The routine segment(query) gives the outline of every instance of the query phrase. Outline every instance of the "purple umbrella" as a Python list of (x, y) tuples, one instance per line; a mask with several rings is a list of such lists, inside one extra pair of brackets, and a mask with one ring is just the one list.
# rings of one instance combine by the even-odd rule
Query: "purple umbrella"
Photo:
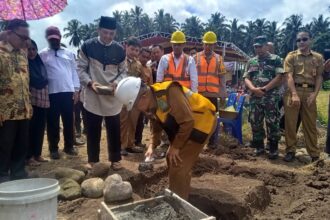
[(10, 20), (16, 18), (27, 20), (35, 20), (43, 18), (52, 16), (60, 12), (65, 8), (67, 4), (67, 0), (0, 0), (0, 20)]

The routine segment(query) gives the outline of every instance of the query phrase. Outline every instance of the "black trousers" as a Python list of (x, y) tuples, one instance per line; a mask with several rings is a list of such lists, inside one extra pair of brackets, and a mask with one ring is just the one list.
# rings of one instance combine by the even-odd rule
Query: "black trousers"
[(145, 118), (143, 113), (141, 112), (138, 119), (135, 133), (135, 145), (138, 145), (142, 143), (143, 134), (144, 126), (144, 118)]
[(25, 164), (26, 156), (28, 148), (29, 128), (29, 120), (7, 120), (9, 121), (4, 121), (2, 126), (0, 126), (0, 183), (5, 181), (26, 178), (27, 174), (25, 170)]
[(81, 134), (82, 133), (81, 120), (83, 123), (84, 130), (85, 130), (87, 126), (86, 119), (86, 112), (81, 101), (78, 101), (77, 104), (74, 105), (75, 119), (74, 117), (75, 130), (77, 134)]
[(34, 106), (33, 107), (33, 115), (30, 121), (29, 134), (29, 145), (27, 157), (29, 159), (33, 157), (37, 157), (41, 156), (42, 148), (43, 144), (46, 121), (47, 109)]
[(112, 116), (103, 117), (98, 115), (96, 115), (86, 110), (86, 123), (88, 124), (87, 129), (87, 144), (88, 162), (99, 162), (100, 146), (101, 135), (103, 118), (105, 119), (106, 130), (107, 136), (108, 156), (108, 160), (112, 162), (117, 162), (121, 160), (121, 153), (120, 132), (120, 114)]
[(330, 154), (330, 100), (329, 98), (328, 111), (328, 118), (327, 133), (326, 145), (325, 152), (329, 154)]
[(73, 148), (74, 139), (73, 138), (74, 129), (73, 126), (74, 122), (73, 121), (73, 92), (62, 92), (64, 93), (49, 94), (50, 103), (50, 107), (48, 111), (47, 118), (47, 135), (49, 144), (49, 148), (50, 152), (54, 152), (58, 151), (58, 145), (60, 138), (60, 116), (62, 119), (63, 128), (64, 142), (64, 150), (69, 150)]
[[(209, 140), (209, 144), (217, 144), (218, 140), (219, 125), (218, 122), (214, 131)], [(218, 102), (216, 97), (207, 97), (205, 98), (209, 99), (212, 104), (215, 105), (217, 113), (218, 111)]]

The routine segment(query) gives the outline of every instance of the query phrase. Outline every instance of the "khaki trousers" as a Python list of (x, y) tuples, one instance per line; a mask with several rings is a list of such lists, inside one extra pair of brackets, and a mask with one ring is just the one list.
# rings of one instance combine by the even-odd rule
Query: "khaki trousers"
[[(191, 172), (193, 167), (198, 158), (199, 155), (206, 143), (208, 143), (210, 136), (213, 134), (213, 130), (205, 142), (201, 144), (188, 140), (184, 146), (179, 150), (179, 155), (182, 161), (178, 166), (170, 165), (167, 159), (167, 163), (169, 167), (169, 189), (187, 201), (190, 192)], [(216, 125), (216, 123), (213, 124)]]
[(124, 149), (129, 148), (135, 146), (135, 132), (140, 111), (133, 107), (131, 111), (127, 111), (126, 107), (123, 107), (121, 112), (120, 115), (120, 120), (121, 140), (121, 145), (122, 149)]
[(304, 138), (305, 138), (306, 148), (310, 156), (314, 157), (318, 157), (320, 153), (320, 149), (317, 146), (317, 130), (316, 126), (317, 114), (316, 100), (309, 107), (307, 104), (307, 100), (309, 96), (314, 90), (310, 88), (303, 88), (297, 87), (296, 90), (301, 102), (300, 106), (296, 107), (291, 105), (291, 94), (286, 94), (284, 98), (285, 118), (285, 136), (287, 148), (286, 146), (286, 152), (295, 152), (297, 143), (297, 136), (296, 131), (298, 116), (300, 112), (302, 122)]

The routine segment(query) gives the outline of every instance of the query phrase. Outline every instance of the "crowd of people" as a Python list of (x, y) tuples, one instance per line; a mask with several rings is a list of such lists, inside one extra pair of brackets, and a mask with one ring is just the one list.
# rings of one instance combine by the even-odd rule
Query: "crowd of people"
[[(217, 147), (219, 127), (215, 117), (219, 107), (219, 99), (224, 99), (227, 95), (225, 77), (226, 71), (223, 58), (214, 52), (217, 42), (216, 34), (210, 31), (205, 33), (202, 39), (203, 50), (199, 51), (195, 48), (188, 54), (184, 53), (186, 38), (182, 31), (174, 31), (170, 41), (173, 51), (165, 55), (162, 45), (154, 45), (148, 48), (142, 47), (138, 38), (132, 37), (127, 39), (124, 46), (114, 40), (117, 26), (115, 18), (102, 16), (99, 23), (98, 36), (85, 41), (76, 55), (61, 44), (62, 36), (60, 30), (53, 26), (47, 28), (44, 34), (49, 46), (38, 53), (38, 46), (29, 36), (29, 25), (23, 20), (15, 19), (9, 22), (5, 30), (0, 36), (0, 182), (28, 177), (25, 165), (34, 165), (49, 161), (42, 156), (43, 139), (46, 127), (50, 159), (55, 160), (60, 159), (59, 146), (61, 127), (63, 131), (63, 152), (71, 156), (79, 155), (75, 145), (84, 144), (79, 138), (85, 133), (87, 140), (88, 170), (99, 161), (102, 126), (105, 126), (107, 139), (108, 159), (113, 170), (122, 170), (121, 157), (144, 152), (148, 159), (154, 158), (154, 149), (161, 145), (169, 145), (166, 156), (169, 168), (169, 188), (184, 198), (188, 197), (190, 181), (190, 172), (202, 149), (205, 145), (213, 149)], [(276, 159), (278, 155), (278, 145), (281, 135), (281, 120), (280, 107), (284, 105), (285, 125), (286, 153), (284, 160), (290, 162), (294, 160), (297, 141), (296, 135), (299, 117), (301, 119), (307, 150), (313, 161), (318, 160), (321, 152), (317, 145), (316, 120), (317, 116), (316, 99), (322, 83), (322, 77), (330, 72), (330, 60), (324, 62), (322, 55), (311, 50), (312, 39), (310, 33), (300, 32), (297, 36), (297, 50), (290, 52), (284, 60), (274, 54), (273, 45), (263, 36), (256, 37), (253, 45), (256, 56), (250, 59), (247, 63), (243, 79), (250, 96), (249, 121), (251, 125), (253, 138), (250, 144), (256, 148), (256, 156), (262, 155), (268, 150), (269, 159)], [(148, 147), (142, 143), (143, 128), (149, 120), (151, 131), (151, 142)], [(267, 137), (267, 148), (263, 142)], [(81, 114), (83, 123), (83, 130), (81, 126)]]

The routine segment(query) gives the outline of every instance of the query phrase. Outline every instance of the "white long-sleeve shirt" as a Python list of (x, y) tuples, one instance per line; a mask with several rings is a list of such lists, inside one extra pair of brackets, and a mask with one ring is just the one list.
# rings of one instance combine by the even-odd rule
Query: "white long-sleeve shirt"
[[(190, 89), (194, 92), (198, 92), (198, 75), (194, 59), (192, 58), (194, 57), (189, 56), (188, 61), (187, 69), (186, 71), (190, 77), (191, 84), (191, 88)], [(161, 59), (158, 66), (157, 73), (156, 82), (163, 82), (165, 73), (168, 68), (168, 59), (167, 55), (163, 55), (161, 58)], [(180, 59), (185, 55), (183, 53), (180, 58), (176, 58), (174, 55), (174, 58), (175, 66), (179, 66)]]
[(77, 67), (75, 59), (75, 55), (70, 51), (64, 48), (61, 48), (55, 52), (55, 50), (49, 48), (45, 48), (40, 52), (40, 56), (44, 64), (47, 71), (48, 81), (48, 86), (49, 94), (52, 94), (64, 92), (72, 92), (79, 91), (80, 87), (79, 77), (76, 71)]

